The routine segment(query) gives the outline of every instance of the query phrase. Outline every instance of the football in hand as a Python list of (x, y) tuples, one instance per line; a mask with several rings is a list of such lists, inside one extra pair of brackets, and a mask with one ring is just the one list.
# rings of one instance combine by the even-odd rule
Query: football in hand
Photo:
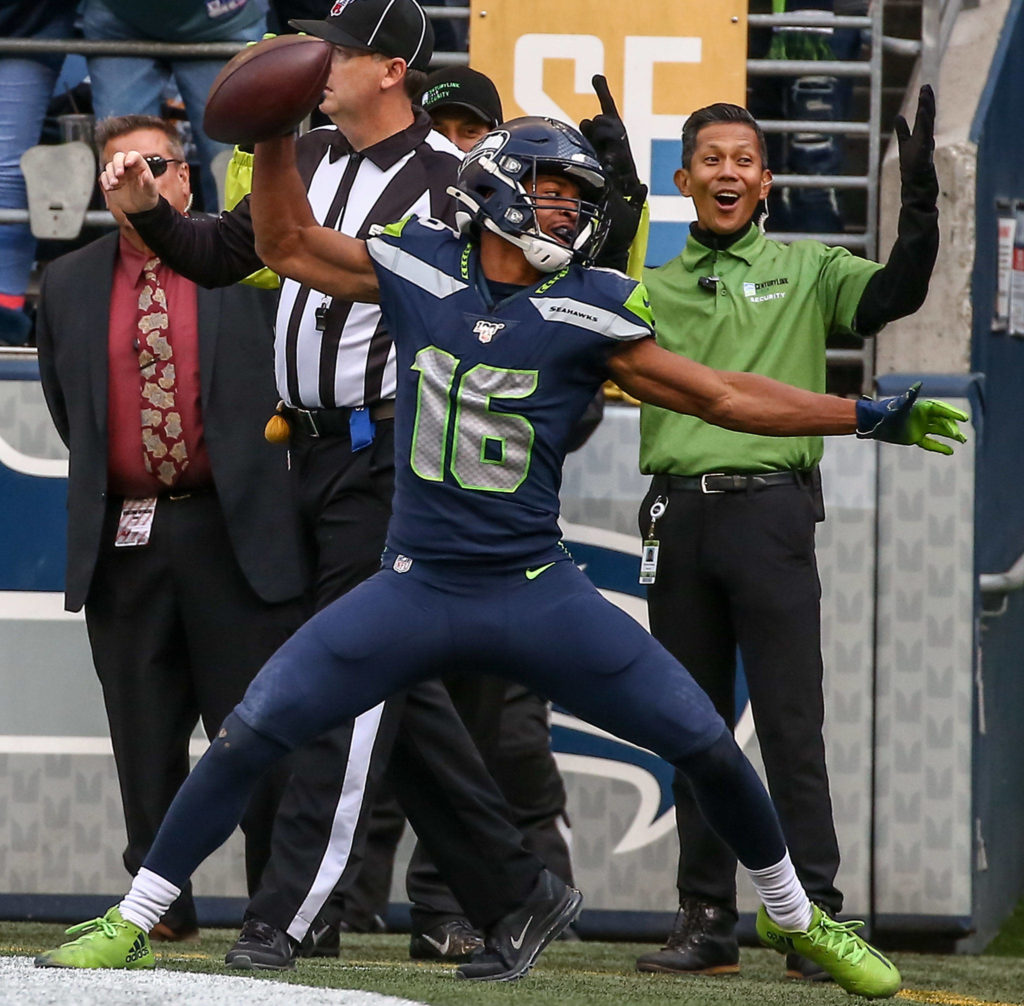
[(326, 41), (308, 35), (284, 35), (263, 40), (239, 52), (223, 67), (210, 88), (205, 108), (203, 127), (208, 136), (217, 141), (235, 144), (252, 144), (287, 134), (319, 105), (331, 66), (332, 46)]

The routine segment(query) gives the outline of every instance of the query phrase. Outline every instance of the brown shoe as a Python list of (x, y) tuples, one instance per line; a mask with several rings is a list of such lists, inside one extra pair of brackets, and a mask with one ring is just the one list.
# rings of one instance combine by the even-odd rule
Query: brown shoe
[(818, 964), (796, 953), (786, 954), (785, 963), (785, 975), (786, 979), (814, 982), (830, 982), (834, 981), (833, 977)]
[(200, 936), (199, 929), (195, 928), (184, 930), (175, 930), (162, 922), (158, 922), (149, 933), (150, 940), (154, 942), (194, 942), (199, 940)]

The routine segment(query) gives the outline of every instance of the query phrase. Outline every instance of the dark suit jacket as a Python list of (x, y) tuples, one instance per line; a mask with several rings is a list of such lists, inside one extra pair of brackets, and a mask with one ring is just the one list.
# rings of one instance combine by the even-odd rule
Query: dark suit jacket
[[(235, 555), (252, 588), (264, 601), (279, 602), (298, 596), (305, 587), (307, 570), (283, 447), (265, 442), (262, 432), (277, 400), (274, 379), (272, 313), (276, 295), (238, 285), (215, 290), (197, 289), (202, 418), (215, 485)], [(107, 411), (109, 306), (118, 236), (116, 232), (53, 261), (44, 271), (37, 317), (37, 336), (42, 386), (53, 421), (70, 452), (66, 608), (78, 611), (85, 603), (96, 565), (107, 502)]]

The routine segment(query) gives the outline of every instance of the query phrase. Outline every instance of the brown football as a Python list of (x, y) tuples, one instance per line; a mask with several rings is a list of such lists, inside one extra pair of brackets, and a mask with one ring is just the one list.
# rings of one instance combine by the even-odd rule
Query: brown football
[(206, 102), (203, 127), (207, 135), (217, 141), (235, 144), (251, 144), (286, 134), (300, 123), (319, 103), (331, 66), (332, 46), (325, 41), (308, 35), (286, 35), (263, 40), (237, 53), (222, 69), (212, 84)]

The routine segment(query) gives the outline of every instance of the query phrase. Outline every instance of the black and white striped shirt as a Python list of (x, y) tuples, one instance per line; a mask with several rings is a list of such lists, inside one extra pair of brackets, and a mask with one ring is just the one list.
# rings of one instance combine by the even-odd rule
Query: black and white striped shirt
[[(428, 114), (419, 109), (412, 125), (357, 153), (335, 126), (318, 128), (299, 138), (296, 145), (297, 164), (316, 220), (352, 237), (367, 238), (373, 225), (393, 223), (412, 213), (454, 223), (455, 202), (445, 191), (455, 180), (463, 152), (433, 129)], [(282, 280), (275, 339), (276, 377), (280, 397), (289, 405), (310, 409), (371, 405), (394, 397), (396, 380), (392, 341), (382, 326), (379, 306), (333, 300), (294, 281)], [(161, 198), (156, 208), (129, 217), (143, 239), (173, 269), (202, 286), (215, 287), (237, 282), (263, 266), (255, 251), (255, 237), (247, 195), (236, 207), (215, 217), (185, 218)], [(317, 328), (316, 311), (326, 307), (322, 331)]]
[[(392, 223), (412, 213), (454, 222), (454, 202), (445, 189), (453, 183), (462, 154), (453, 144), (431, 128), (429, 117), (421, 111), (412, 126), (356, 153), (333, 125), (314, 130), (300, 138), (297, 149), (298, 164), (314, 216), (320, 223), (353, 237), (366, 238), (372, 225)], [(394, 397), (396, 383), (394, 350), (377, 305), (334, 300), (294, 280), (282, 281), (276, 327), (275, 362), (278, 391), (287, 404), (309, 408), (370, 405)], [(322, 307), (322, 330), (317, 329), (316, 312)]]

